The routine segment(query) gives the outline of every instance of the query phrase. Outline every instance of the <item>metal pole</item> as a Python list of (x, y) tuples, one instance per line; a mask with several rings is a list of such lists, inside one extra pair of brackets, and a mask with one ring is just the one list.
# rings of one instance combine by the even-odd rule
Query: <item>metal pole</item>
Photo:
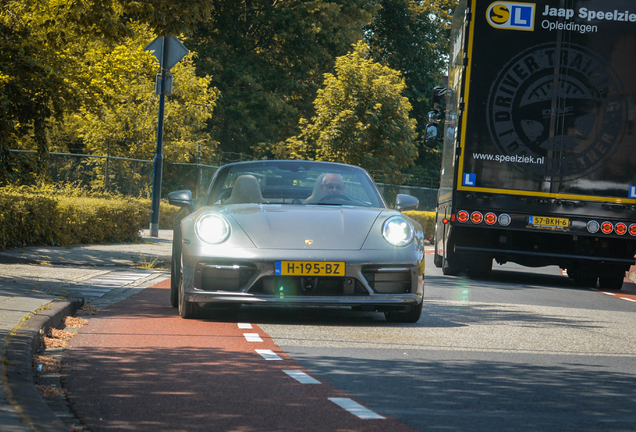
[(104, 191), (108, 193), (109, 183), (109, 169), (110, 149), (110, 145), (111, 141), (112, 140), (108, 139), (108, 144), (107, 157), (105, 163), (105, 168), (104, 187)]
[(202, 180), (201, 163), (201, 143), (198, 143), (197, 150), (197, 179), (196, 196), (198, 199), (200, 192), (200, 188)]
[[(153, 168), (153, 178), (150, 223), (150, 236), (158, 238), (159, 230), (160, 203), (161, 193), (161, 188), (163, 161), (162, 145), (163, 143), (163, 132), (165, 100), (165, 86), (167, 78), (167, 71), (163, 66), (162, 61), (161, 75), (159, 107), (157, 137), (157, 145)], [(168, 42), (167, 44), (168, 37), (163, 37), (163, 58), (167, 59)]]

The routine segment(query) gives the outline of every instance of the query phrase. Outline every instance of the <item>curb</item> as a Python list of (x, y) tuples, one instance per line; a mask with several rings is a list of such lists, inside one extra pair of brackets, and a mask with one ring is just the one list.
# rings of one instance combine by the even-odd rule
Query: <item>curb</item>
[[(23, 257), (18, 257), (13, 255), (0, 253), (0, 264), (24, 264), (39, 265), (43, 264), (48, 265), (82, 267), (89, 267), (93, 268), (104, 267), (110, 268), (114, 267), (133, 268), (137, 267), (141, 264), (138, 262), (119, 262), (97, 263), (86, 261), (69, 261), (50, 259), (38, 259)], [(164, 263), (169, 263), (172, 257), (168, 255), (163, 256), (151, 257)]]
[(8, 254), (0, 253), (0, 264), (37, 264), (38, 262), (34, 260), (28, 259), (29, 258), (18, 257)]
[(72, 315), (85, 303), (83, 298), (72, 298), (62, 301), (54, 301), (48, 304), (48, 309), (39, 311), (31, 316), (23, 323), (15, 327), (6, 343), (2, 360), (2, 382), (7, 398), (14, 406), (22, 418), (25, 426), (34, 431), (51, 432), (68, 432), (68, 427), (61, 422), (57, 416), (46, 403), (35, 388), (32, 372), (32, 357), (39, 348), (43, 337), (49, 329), (59, 326), (65, 317)]

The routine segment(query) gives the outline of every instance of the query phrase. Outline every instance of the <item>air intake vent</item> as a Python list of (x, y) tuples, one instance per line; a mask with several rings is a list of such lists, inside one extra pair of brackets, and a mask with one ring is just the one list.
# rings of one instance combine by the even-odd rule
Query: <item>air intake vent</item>
[(207, 264), (197, 266), (195, 274), (195, 287), (202, 290), (209, 291), (240, 291), (248, 282), (252, 277), (256, 271), (256, 267), (243, 265), (220, 265)]
[(388, 294), (391, 293), (411, 293), (412, 278), (410, 268), (367, 268), (364, 268), (362, 272), (369, 285), (375, 292)]

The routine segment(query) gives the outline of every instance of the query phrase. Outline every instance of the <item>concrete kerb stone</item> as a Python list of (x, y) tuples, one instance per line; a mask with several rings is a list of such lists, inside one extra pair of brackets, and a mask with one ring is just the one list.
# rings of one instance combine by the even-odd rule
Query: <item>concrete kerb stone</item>
[(49, 329), (58, 327), (66, 316), (72, 316), (84, 303), (83, 296), (49, 303), (47, 309), (43, 309), (32, 315), (25, 321), (16, 327), (7, 338), (2, 359), (2, 384), (8, 399), (14, 406), (21, 416), (24, 423), (34, 431), (51, 432), (68, 432), (68, 427), (63, 424), (42, 398), (35, 387), (32, 374), (32, 358), (39, 348), (43, 337)]

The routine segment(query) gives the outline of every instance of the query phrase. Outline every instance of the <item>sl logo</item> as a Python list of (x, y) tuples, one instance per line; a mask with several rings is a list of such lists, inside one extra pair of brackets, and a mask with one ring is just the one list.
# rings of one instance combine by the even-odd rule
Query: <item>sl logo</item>
[(530, 31), (534, 31), (534, 20), (536, 4), (514, 2), (498, 1), (491, 4), (486, 11), (486, 17), (489, 24), (493, 27), (499, 29)]

